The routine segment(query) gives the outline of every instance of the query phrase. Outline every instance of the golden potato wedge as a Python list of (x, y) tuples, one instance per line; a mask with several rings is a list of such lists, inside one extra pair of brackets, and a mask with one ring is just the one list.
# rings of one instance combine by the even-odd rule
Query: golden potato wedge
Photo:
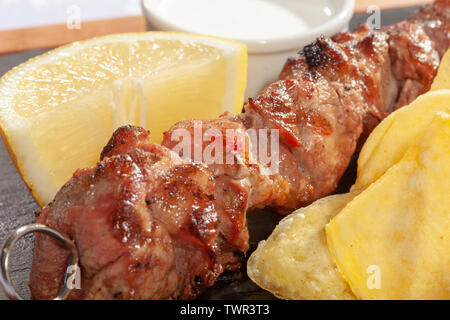
[(450, 50), (447, 50), (447, 51), (444, 56), (443, 56), (439, 66), (438, 73), (433, 82), (430, 90), (450, 89)]
[(381, 122), (370, 135), (363, 147), (358, 158), (358, 171), (357, 178), (354, 189), (358, 189), (363, 190), (379, 178), (391, 167), (400, 160), (411, 145), (421, 136), (432, 120), (435, 114), (440, 111), (446, 112), (450, 112), (450, 90), (439, 90), (422, 95), (409, 105), (397, 110)]
[(355, 195), (348, 192), (348, 194), (335, 195), (324, 198), (315, 202), (309, 206), (296, 211), (281, 221), (267, 240), (260, 242), (257, 249), (249, 258), (247, 268), (249, 277), (261, 287), (284, 299), (355, 299), (348, 285), (344, 280), (337, 268), (328, 249), (325, 231), (325, 226)]
[(450, 113), (438, 113), (421, 136), (398, 163), (393, 166), (380, 178), (352, 200), (326, 227), (327, 236), (330, 250), (335, 258), (338, 267), (350, 285), (354, 294), (360, 299), (450, 299), (450, 152)]

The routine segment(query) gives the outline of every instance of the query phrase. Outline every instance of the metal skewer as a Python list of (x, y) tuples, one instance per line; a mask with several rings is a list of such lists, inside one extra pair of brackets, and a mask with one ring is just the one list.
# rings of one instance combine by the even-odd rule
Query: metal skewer
[[(17, 229), (10, 234), (3, 245), (0, 254), (0, 285), (10, 300), (24, 300), (24, 298), (17, 293), (12, 283), (9, 271), (9, 262), (10, 254), (13, 250), (15, 245), (19, 239), (30, 233), (39, 232), (49, 235), (55, 239), (66, 248), (71, 251), (71, 258), (69, 262), (69, 266), (73, 266), (72, 273), (74, 276), (79, 270), (78, 264), (79, 258), (76, 248), (72, 241), (71, 241), (57, 231), (44, 225), (35, 223), (23, 226)], [(63, 300), (67, 299), (73, 289), (72, 285), (65, 283), (61, 288), (57, 296), (52, 300)]]

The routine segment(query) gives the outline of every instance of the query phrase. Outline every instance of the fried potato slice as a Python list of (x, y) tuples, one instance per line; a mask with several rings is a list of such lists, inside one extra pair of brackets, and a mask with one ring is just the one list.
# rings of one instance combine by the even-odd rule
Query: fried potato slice
[(450, 112), (450, 90), (439, 90), (422, 95), (409, 105), (397, 110), (381, 122), (370, 135), (363, 147), (358, 158), (358, 169), (357, 179), (353, 190), (357, 189), (363, 190), (379, 178), (391, 167), (400, 160), (411, 145), (415, 143), (429, 125), (436, 113), (440, 111), (445, 112)]
[(260, 242), (257, 249), (249, 258), (247, 268), (249, 277), (261, 287), (284, 299), (355, 299), (349, 287), (338, 270), (328, 249), (325, 231), (325, 226), (355, 195), (349, 193), (330, 196), (317, 201), (309, 206), (296, 211), (281, 221), (267, 240)]
[(447, 50), (447, 51), (444, 56), (443, 56), (439, 66), (438, 73), (433, 82), (430, 90), (450, 89), (450, 50)]
[(450, 114), (441, 112), (434, 117), (429, 127), (405, 154), (403, 158), (363, 192), (357, 196), (327, 225), (326, 229), (329, 247), (336, 260), (337, 265), (357, 297), (363, 299), (450, 299), (450, 168)]

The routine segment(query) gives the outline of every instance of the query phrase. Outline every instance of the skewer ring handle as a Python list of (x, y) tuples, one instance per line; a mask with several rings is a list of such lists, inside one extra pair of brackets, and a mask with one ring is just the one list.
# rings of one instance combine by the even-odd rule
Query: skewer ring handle
[[(1, 248), (0, 257), (0, 285), (10, 300), (24, 300), (24, 298), (17, 293), (12, 283), (9, 271), (9, 262), (10, 254), (13, 250), (15, 245), (19, 239), (30, 233), (38, 232), (46, 234), (58, 241), (63, 246), (71, 251), (71, 257), (69, 262), (69, 266), (73, 266), (72, 271), (73, 276), (77, 272), (79, 272), (79, 268), (78, 264), (79, 258), (75, 245), (63, 235), (54, 229), (51, 228), (44, 225), (35, 223), (23, 226), (17, 229), (10, 234)], [(65, 283), (61, 287), (59, 294), (52, 300), (65, 300), (71, 293), (73, 286)]]

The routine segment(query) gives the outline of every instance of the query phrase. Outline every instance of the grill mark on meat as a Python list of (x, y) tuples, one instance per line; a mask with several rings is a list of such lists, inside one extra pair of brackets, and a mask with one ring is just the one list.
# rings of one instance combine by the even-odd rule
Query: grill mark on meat
[(376, 55), (376, 51), (374, 43), (375, 36), (376, 35), (372, 33), (365, 37), (360, 43), (360, 47), (365, 55), (369, 57), (373, 57)]
[(319, 43), (315, 42), (313, 43), (305, 46), (299, 53), (300, 54), (304, 56), (305, 56), (305, 60), (308, 65), (310, 68), (315, 67), (317, 67), (323, 63), (325, 59), (323, 52), (325, 48)]

